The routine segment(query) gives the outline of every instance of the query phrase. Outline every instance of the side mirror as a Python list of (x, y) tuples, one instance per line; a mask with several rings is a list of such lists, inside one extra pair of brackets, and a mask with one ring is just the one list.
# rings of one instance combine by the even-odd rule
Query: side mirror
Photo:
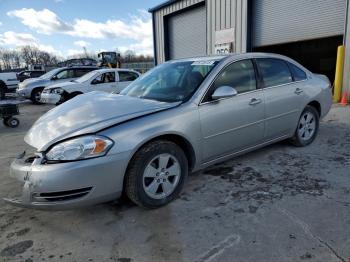
[(50, 79), (53, 80), (57, 80), (58, 79), (56, 75), (55, 75)]
[(98, 84), (99, 82), (99, 81), (95, 79), (93, 80), (92, 80), (91, 84), (94, 85)]
[(219, 99), (232, 97), (237, 95), (238, 93), (235, 89), (229, 86), (221, 86), (215, 90), (211, 97), (213, 100), (217, 100)]

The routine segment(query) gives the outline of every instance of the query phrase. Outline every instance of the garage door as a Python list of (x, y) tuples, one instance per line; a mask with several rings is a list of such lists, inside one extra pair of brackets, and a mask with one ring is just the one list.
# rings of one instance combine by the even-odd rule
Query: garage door
[(341, 35), (344, 33), (345, 12), (346, 6), (346, 0), (253, 0), (253, 46), (255, 47), (311, 39), (321, 38), (330, 36)]
[(200, 6), (170, 17), (168, 19), (168, 53), (170, 59), (184, 58), (186, 57), (206, 55), (206, 11), (205, 6)]

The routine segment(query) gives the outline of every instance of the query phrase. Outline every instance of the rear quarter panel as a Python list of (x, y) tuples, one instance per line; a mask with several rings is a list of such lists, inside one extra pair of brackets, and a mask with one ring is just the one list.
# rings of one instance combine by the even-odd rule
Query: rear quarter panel
[(321, 77), (317, 75), (313, 74), (310, 79), (306, 82), (304, 89), (307, 104), (313, 101), (317, 101), (320, 104), (321, 110), (320, 118), (323, 118), (329, 111), (332, 105), (332, 91), (330, 87), (330, 83), (328, 79), (321, 76)]

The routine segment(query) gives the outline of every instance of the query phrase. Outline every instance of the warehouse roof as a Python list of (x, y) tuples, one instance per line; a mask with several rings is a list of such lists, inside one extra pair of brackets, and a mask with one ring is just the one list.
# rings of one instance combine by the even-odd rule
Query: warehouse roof
[(152, 13), (161, 9), (167, 6), (172, 4), (173, 3), (179, 1), (177, 0), (169, 0), (165, 2), (154, 7), (149, 9), (148, 11)]

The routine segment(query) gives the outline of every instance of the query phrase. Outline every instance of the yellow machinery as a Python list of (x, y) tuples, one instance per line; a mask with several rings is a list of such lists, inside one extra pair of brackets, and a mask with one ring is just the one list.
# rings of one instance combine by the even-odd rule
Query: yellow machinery
[(98, 66), (100, 67), (119, 68), (121, 67), (120, 54), (115, 52), (100, 52), (98, 55), (98, 61), (99, 59)]

